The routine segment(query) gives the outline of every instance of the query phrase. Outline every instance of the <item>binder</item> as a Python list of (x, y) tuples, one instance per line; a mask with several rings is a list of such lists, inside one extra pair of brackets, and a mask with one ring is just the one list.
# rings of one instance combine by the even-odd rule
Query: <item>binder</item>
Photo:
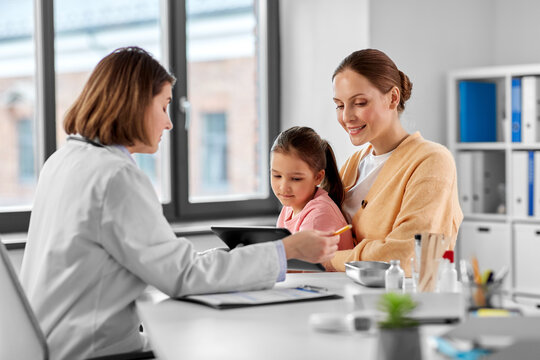
[(504, 191), (500, 191), (505, 188), (505, 169), (504, 152), (498, 151), (471, 151), (472, 161), (470, 166), (472, 177), (472, 211), (476, 213), (495, 213), (504, 212), (505, 198)]
[(538, 99), (540, 94), (539, 87), (539, 79), (535, 76), (526, 76), (522, 78), (522, 90), (521, 94), (522, 112), (522, 143), (535, 143), (540, 139), (539, 135), (540, 127), (538, 123), (538, 118), (539, 114), (538, 107)]
[(512, 153), (512, 172), (514, 176), (512, 189), (513, 213), (514, 216), (523, 218), (527, 217), (528, 213), (528, 152), (524, 151), (517, 151)]
[(474, 166), (483, 170), (483, 177), (480, 181), (480, 185), (483, 186), (483, 192), (482, 196), (484, 213), (504, 213), (506, 200), (505, 195), (505, 154), (501, 151), (479, 151)]
[(533, 196), (535, 200), (534, 201), (534, 216), (538, 218), (540, 218), (540, 152), (535, 150), (534, 155), (534, 178), (533, 182), (534, 194)]
[(473, 153), (468, 151), (466, 152), (459, 152), (457, 158), (457, 168), (458, 186), (459, 200), (462, 211), (466, 214), (469, 214), (473, 212), (473, 188), (472, 172), (473, 166)]
[(522, 139), (521, 134), (521, 108), (522, 104), (521, 99), (521, 78), (512, 78), (512, 90), (511, 94), (512, 112), (512, 142), (521, 142)]
[(459, 105), (460, 127), (460, 142), (496, 142), (496, 130), (497, 126), (496, 115), (496, 84), (489, 82), (467, 81), (460, 81), (459, 86)]
[(535, 200), (534, 181), (535, 177), (534, 173), (535, 169), (535, 163), (534, 159), (535, 151), (528, 151), (528, 184), (527, 188), (528, 192), (528, 207), (527, 216), (534, 216), (534, 206)]
[(472, 172), (473, 180), (472, 184), (473, 202), (473, 213), (482, 213), (486, 212), (485, 205), (485, 172), (485, 167), (486, 163), (484, 160), (484, 153), (480, 151), (475, 151), (471, 153), (473, 157), (472, 162)]

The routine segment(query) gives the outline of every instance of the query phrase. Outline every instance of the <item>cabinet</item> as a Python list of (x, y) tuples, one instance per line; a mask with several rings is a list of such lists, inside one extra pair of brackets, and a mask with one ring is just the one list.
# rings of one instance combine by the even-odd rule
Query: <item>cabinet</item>
[(535, 225), (525, 224), (515, 224), (514, 229), (515, 249), (514, 253), (515, 275), (515, 292), (521, 294), (536, 294), (540, 293), (540, 263), (539, 259), (540, 253), (540, 224)]
[[(479, 267), (482, 269), (493, 269), (498, 270), (512, 263), (511, 243), (509, 240), (511, 236), (511, 230), (505, 223), (501, 223), (482, 221), (464, 221), (460, 228), (459, 245), (457, 249), (459, 258), (470, 259), (473, 255), (478, 258)], [(507, 280), (504, 285), (506, 290), (511, 290), (511, 281)], [(509, 272), (508, 279), (513, 276)]]
[(479, 68), (450, 72), (448, 76), (448, 118), (447, 125), (448, 147), (453, 154), (456, 162), (460, 201), (465, 218), (458, 237), (457, 253), (460, 258), (469, 259), (473, 255), (478, 256), (481, 268), (491, 268), (496, 271), (506, 265), (511, 271), (505, 285), (509, 291), (540, 297), (540, 281), (530, 276), (540, 274), (540, 226), (540, 64), (524, 65)]

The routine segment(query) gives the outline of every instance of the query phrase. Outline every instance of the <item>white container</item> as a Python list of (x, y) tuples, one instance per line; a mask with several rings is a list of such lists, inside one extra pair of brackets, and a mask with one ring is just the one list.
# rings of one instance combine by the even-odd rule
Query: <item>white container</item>
[(443, 293), (448, 292), (458, 292), (457, 272), (455, 268), (455, 263), (451, 262), (446, 259), (442, 263), (443, 268), (440, 274), (439, 283), (439, 292)]
[(400, 266), (400, 260), (390, 260), (390, 267), (386, 270), (385, 275), (385, 287), (387, 292), (402, 292), (404, 279), (405, 279), (405, 274), (403, 270)]

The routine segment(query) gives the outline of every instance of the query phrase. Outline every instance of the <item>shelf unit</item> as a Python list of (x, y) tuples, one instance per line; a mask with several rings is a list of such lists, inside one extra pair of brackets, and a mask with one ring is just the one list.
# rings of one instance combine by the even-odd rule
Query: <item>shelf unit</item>
[[(540, 205), (533, 216), (515, 215), (514, 198), (519, 190), (513, 190), (518, 186), (527, 182), (527, 173), (517, 173), (513, 171), (516, 162), (513, 155), (518, 152), (538, 151), (540, 156), (540, 139), (533, 143), (512, 142), (512, 79), (527, 76), (540, 76), (540, 64), (477, 68), (450, 72), (447, 77), (448, 111), (447, 131), (448, 147), (454, 156), (458, 172), (458, 189), (465, 218), (458, 235), (457, 252), (458, 258), (470, 259), (473, 254), (479, 258), (480, 268), (498, 270), (503, 266), (508, 266), (510, 275), (505, 284), (506, 290), (517, 296), (529, 296), (540, 298), (540, 223)], [(496, 111), (496, 142), (461, 142), (460, 85), (461, 81), (486, 82), (495, 83)], [(480, 190), (490, 194), (489, 199), (496, 204), (487, 204), (483, 194), (480, 195), (484, 202), (485, 208), (474, 206), (473, 200), (464, 195), (465, 189), (469, 191), (471, 180)], [(477, 166), (483, 159), (493, 171), (487, 171), (485, 165)], [(534, 191), (540, 192), (540, 188)]]

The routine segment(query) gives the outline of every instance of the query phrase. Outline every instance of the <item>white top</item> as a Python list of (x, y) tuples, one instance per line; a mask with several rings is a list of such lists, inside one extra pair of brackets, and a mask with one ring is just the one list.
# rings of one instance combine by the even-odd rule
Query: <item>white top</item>
[(187, 239), (177, 238), (162, 213), (162, 207), (148, 178), (118, 146), (99, 147), (84, 142), (71, 140), (48, 159), (41, 172), (35, 198), (21, 272), (21, 281), (50, 347), (51, 358), (60, 360), (91, 357), (115, 353), (142, 350), (143, 344), (138, 329), (140, 321), (135, 311), (134, 301), (149, 283), (172, 297), (190, 294), (223, 291), (271, 288), (278, 277), (279, 263), (275, 244), (271, 242), (239, 248), (230, 252), (212, 251), (199, 255)]
[(362, 200), (364, 200), (369, 191), (376, 179), (384, 164), (391, 155), (393, 151), (380, 155), (373, 155), (373, 151), (372, 151), (360, 161), (358, 171), (358, 179), (355, 185), (345, 194), (345, 198), (342, 205), (342, 209), (349, 223), (351, 223), (354, 216), (361, 205)]

